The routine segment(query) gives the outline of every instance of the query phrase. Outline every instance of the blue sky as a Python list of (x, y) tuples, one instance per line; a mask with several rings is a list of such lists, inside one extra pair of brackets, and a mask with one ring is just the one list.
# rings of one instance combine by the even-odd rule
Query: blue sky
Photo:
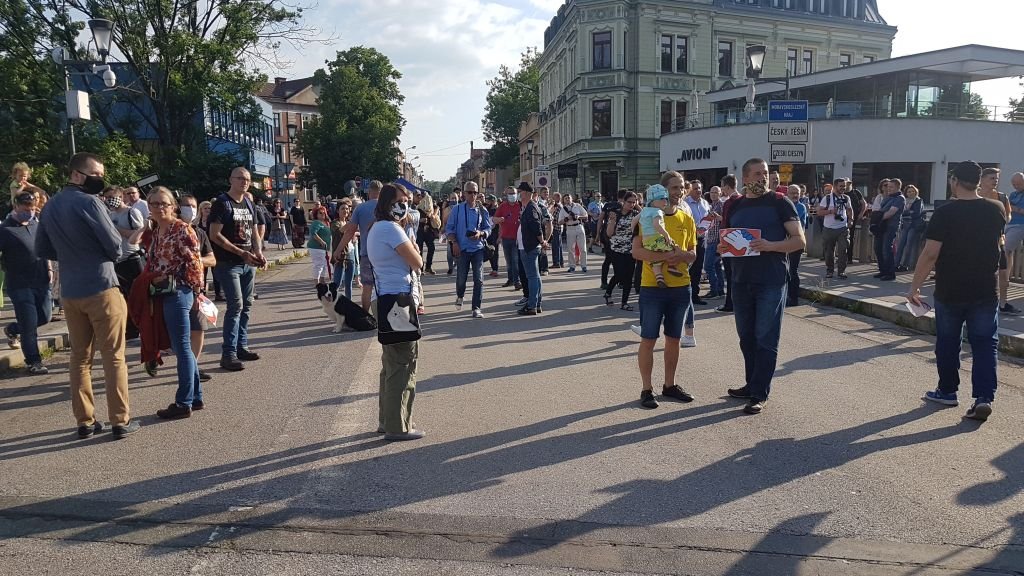
[[(558, 0), (320, 0), (319, 6), (305, 13), (308, 22), (321, 26), (326, 34), (338, 38), (331, 46), (312, 44), (297, 50), (289, 46), (284, 55), (294, 63), (286, 70), (264, 70), (270, 76), (304, 77), (311, 74), (338, 51), (357, 45), (373, 46), (388, 56), (404, 77), (399, 84), (406, 99), (402, 110), (407, 122), (402, 138), (402, 148), (417, 147), (410, 156), (420, 155), (421, 170), (428, 179), (444, 180), (454, 174), (459, 164), (468, 157), (471, 139), (477, 147), (490, 147), (483, 139), (480, 127), (487, 92), (486, 81), (494, 77), (500, 64), (515, 66), (524, 48), (543, 45), (543, 31), (562, 2)], [(896, 56), (973, 43), (1021, 49), (1019, 24), (1024, 16), (1024, 3), (1019, 0), (972, 0), (967, 11), (960, 0), (879, 0), (880, 10), (889, 23), (900, 27), (893, 49)], [(1024, 93), (1013, 79), (974, 86), (988, 104), (1005, 106), (1009, 97)]]

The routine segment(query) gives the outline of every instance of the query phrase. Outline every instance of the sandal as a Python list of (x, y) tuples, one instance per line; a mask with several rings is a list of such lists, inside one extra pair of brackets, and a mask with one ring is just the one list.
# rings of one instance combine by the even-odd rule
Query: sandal
[(624, 311), (634, 311), (634, 309), (629, 303), (621, 305), (620, 309)]
[(610, 306), (614, 304), (613, 297), (609, 294), (605, 294), (604, 297), (606, 305)]

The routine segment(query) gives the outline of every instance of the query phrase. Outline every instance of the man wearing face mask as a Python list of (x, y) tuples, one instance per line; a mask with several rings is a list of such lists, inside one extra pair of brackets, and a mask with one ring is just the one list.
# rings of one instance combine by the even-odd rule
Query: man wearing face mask
[(0, 261), (6, 271), (5, 286), (14, 309), (16, 322), (4, 327), (8, 338), (14, 340), (21, 337), (23, 341), (22, 350), (29, 375), (47, 375), (48, 370), (43, 364), (37, 341), (37, 328), (48, 323), (51, 319), (52, 303), (50, 288), (51, 271), (49, 262), (38, 256), (35, 246), (38, 224), (35, 215), (36, 195), (32, 193), (22, 193), (15, 197), (14, 209), (0, 227)]
[[(142, 273), (144, 264), (139, 241), (145, 229), (145, 217), (136, 209), (123, 201), (123, 191), (120, 187), (110, 186), (102, 191), (101, 198), (110, 212), (110, 216), (122, 239), (122, 256), (115, 264), (115, 269), (122, 294), (127, 299), (136, 278)], [(129, 317), (126, 328), (126, 337), (130, 340), (138, 337), (138, 329)]]
[(94, 350), (98, 349), (103, 360), (108, 415), (114, 439), (120, 439), (140, 429), (138, 422), (130, 420), (127, 368), (125, 361), (125, 330), (127, 318), (127, 305), (120, 293), (114, 263), (121, 258), (121, 237), (98, 196), (105, 188), (103, 162), (97, 155), (80, 152), (72, 157), (69, 166), (69, 183), (43, 209), (36, 238), (38, 256), (59, 262), (61, 294), (71, 343), (69, 374), (73, 412), (77, 421), (79, 437), (86, 438), (104, 430), (103, 424), (95, 419), (91, 371)]
[(517, 191), (514, 187), (509, 186), (505, 190), (505, 198), (494, 214), (493, 223), (500, 225), (500, 232), (502, 248), (504, 254), (508, 278), (506, 283), (501, 287), (514, 287), (515, 291), (522, 289), (518, 274), (519, 267), (517, 237), (522, 206), (518, 201)]
[[(805, 237), (795, 206), (787, 197), (770, 189), (767, 162), (754, 157), (743, 164), (743, 195), (726, 212), (721, 229), (734, 228), (760, 231), (760, 237), (749, 241), (747, 245), (760, 255), (732, 258), (733, 303), (736, 327), (745, 368), (745, 383), (742, 387), (726, 390), (729, 396), (748, 400), (743, 412), (750, 414), (761, 414), (769, 395), (776, 367), (783, 314), (787, 293), (788, 271), (788, 253), (805, 248)], [(749, 235), (734, 230), (726, 236), (729, 242), (720, 242), (718, 249), (719, 254), (727, 252), (731, 242), (748, 242)]]

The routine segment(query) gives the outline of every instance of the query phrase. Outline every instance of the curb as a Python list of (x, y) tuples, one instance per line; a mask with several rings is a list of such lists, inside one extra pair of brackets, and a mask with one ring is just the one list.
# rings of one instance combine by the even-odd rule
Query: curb
[[(55, 352), (67, 350), (70, 348), (70, 341), (66, 326), (61, 319), (53, 324), (66, 329), (48, 334), (39, 333), (38, 338), (40, 352), (44, 357)], [(5, 349), (0, 351), (0, 377), (16, 374), (25, 366), (24, 357), (20, 349)], [(294, 249), (291, 254), (282, 257), (268, 262), (266, 270), (260, 270), (256, 273), (264, 273), (279, 265), (286, 264), (308, 256), (308, 249)]]
[[(890, 322), (919, 332), (935, 335), (936, 331), (934, 315), (916, 317), (900, 304), (869, 298), (860, 299), (849, 297), (837, 292), (802, 286), (800, 290), (802, 297), (813, 302)], [(1024, 359), (1024, 334), (1005, 329), (999, 329), (998, 334), (999, 341), (998, 348), (1001, 353)]]

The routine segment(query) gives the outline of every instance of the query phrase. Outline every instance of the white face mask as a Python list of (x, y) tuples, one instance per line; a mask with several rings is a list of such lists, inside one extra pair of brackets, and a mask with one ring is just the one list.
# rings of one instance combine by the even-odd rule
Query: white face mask
[(182, 220), (191, 223), (195, 219), (196, 213), (196, 208), (190, 206), (180, 205), (180, 211)]
[(513, 194), (508, 194), (507, 197), (508, 202), (515, 202), (517, 199), (517, 195)]

